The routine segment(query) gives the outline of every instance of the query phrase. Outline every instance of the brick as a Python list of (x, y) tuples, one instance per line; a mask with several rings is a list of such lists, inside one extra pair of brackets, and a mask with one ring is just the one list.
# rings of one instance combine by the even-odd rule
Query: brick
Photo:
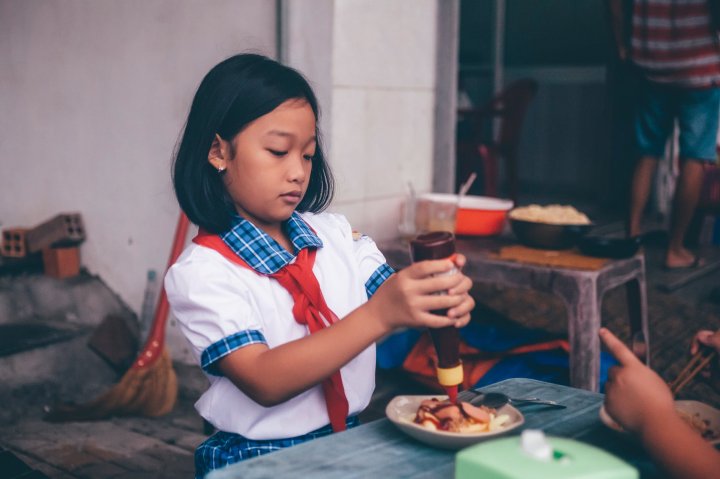
[(62, 247), (77, 246), (85, 240), (85, 230), (80, 213), (62, 213), (47, 221), (33, 228), (26, 233), (27, 248), (30, 253), (37, 252), (49, 247)]
[(46, 248), (42, 250), (43, 264), (45, 275), (59, 279), (77, 276), (80, 270), (80, 256), (78, 247), (71, 247), (67, 248)]
[(9, 228), (2, 231), (2, 247), (0, 250), (0, 255), (12, 258), (24, 258), (28, 253), (26, 239), (27, 228)]

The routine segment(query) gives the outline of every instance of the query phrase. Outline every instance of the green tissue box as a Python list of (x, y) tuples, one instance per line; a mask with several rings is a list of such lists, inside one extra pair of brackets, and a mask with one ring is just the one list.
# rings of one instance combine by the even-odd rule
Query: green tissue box
[(530, 478), (575, 479), (591, 478), (596, 479), (639, 479), (638, 471), (630, 465), (616, 457), (598, 448), (574, 440), (556, 437), (546, 437), (540, 430), (525, 430), (520, 437), (516, 436), (490, 441), (461, 450), (456, 456), (455, 471), (455, 479), (526, 479)]

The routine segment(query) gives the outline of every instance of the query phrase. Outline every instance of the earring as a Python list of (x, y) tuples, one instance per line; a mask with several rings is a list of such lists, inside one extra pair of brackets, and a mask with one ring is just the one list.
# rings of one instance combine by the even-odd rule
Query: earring
[(227, 167), (218, 167), (217, 170), (218, 174), (221, 174), (225, 172), (226, 168)]

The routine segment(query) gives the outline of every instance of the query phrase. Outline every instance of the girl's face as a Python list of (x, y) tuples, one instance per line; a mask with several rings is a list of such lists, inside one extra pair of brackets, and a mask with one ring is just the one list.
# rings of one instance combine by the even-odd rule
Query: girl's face
[(232, 139), (232, 145), (216, 136), (210, 151), (208, 159), (215, 169), (226, 169), (223, 180), (239, 214), (257, 226), (272, 230), (279, 228), (281, 222), (287, 220), (305, 195), (309, 182), (313, 158), (316, 148), (316, 121), (312, 108), (304, 99), (292, 99), (283, 103), (272, 111), (250, 123)]

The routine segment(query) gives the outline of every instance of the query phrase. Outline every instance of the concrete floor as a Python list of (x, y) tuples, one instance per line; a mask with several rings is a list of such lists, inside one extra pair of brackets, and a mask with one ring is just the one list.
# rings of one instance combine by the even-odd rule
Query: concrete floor
[[(0, 400), (5, 408), (0, 417), (0, 477), (105, 478), (160, 478), (193, 477), (193, 449), (206, 437), (203, 422), (194, 411), (192, 404), (205, 387), (205, 380), (197, 367), (176, 365), (181, 390), (177, 406), (169, 415), (159, 418), (117, 418), (104, 421), (52, 424), (41, 421), (45, 406), (52, 403), (58, 394), (74, 393), (77, 399), (93, 398), (117, 379), (112, 372), (84, 348), (84, 332), (72, 340), (22, 353), (33, 360), (1, 364), (4, 384), (0, 389)], [(663, 272), (660, 266), (661, 247), (646, 247), (649, 303), (653, 329), (653, 352), (659, 372), (668, 380), (685, 364), (689, 339), (699, 327), (720, 328), (720, 269), (708, 270), (705, 275), (672, 292), (662, 291), (662, 286), (679, 279), (681, 274)], [(552, 298), (540, 297), (524, 291), (499, 290), (495, 288), (476, 288), (474, 292), (479, 302), (512, 320), (531, 326), (544, 326), (563, 331), (563, 309)], [(377, 389), (371, 405), (361, 417), (366, 421), (383, 416), (385, 403), (396, 394), (421, 393), (425, 388), (394, 372), (379, 371), (377, 381)], [(609, 294), (604, 306), (604, 321), (622, 336), (624, 325), (622, 292)], [(717, 394), (706, 385), (698, 383), (688, 387), (684, 395), (720, 406)], [(9, 371), (15, 371), (27, 380), (43, 362), (63, 363), (63, 357), (73, 358), (72, 364), (56, 365), (47, 373), (38, 373), (39, 382), (10, 380)], [(4, 466), (18, 459), (28, 467), (12, 477)], [(9, 285), (0, 281), (0, 310), (10, 308), (1, 292)], [(717, 248), (709, 248), (703, 254), (713, 261), (720, 259)], [(88, 295), (88, 282), (78, 281)], [(93, 384), (72, 383), (92, 378)], [(74, 305), (76, 318), (85, 315)], [(99, 285), (100, 294), (110, 297)], [(78, 364), (85, 365), (79, 373)], [(122, 304), (111, 307), (122, 309)]]

